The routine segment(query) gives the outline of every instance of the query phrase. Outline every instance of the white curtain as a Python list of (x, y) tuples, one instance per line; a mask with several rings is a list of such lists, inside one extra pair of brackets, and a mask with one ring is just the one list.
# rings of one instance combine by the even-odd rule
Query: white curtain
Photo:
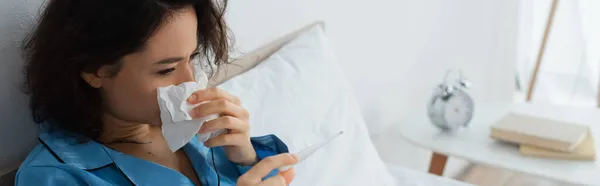
[[(533, 96), (533, 102), (547, 102), (560, 105), (591, 106), (596, 106), (596, 96), (598, 89), (600, 74), (600, 10), (600, 0), (559, 0), (552, 27), (540, 70), (538, 74), (538, 79)], [(518, 95), (518, 100), (523, 102), (539, 50), (552, 0), (537, 0), (535, 1), (522, 1), (518, 52), (517, 69), (521, 90)]]

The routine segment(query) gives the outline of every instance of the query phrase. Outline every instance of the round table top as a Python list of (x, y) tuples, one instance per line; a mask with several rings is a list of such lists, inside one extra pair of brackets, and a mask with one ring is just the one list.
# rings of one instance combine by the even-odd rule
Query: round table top
[(599, 160), (592, 161), (561, 160), (537, 158), (521, 156), (517, 145), (500, 142), (490, 138), (490, 126), (509, 112), (519, 113), (581, 124), (590, 126), (591, 133), (595, 141), (596, 149), (600, 149), (600, 138), (599, 134), (600, 120), (600, 109), (545, 105), (539, 104), (494, 104), (488, 103), (475, 105), (475, 110), (473, 119), (467, 128), (452, 134), (440, 132), (430, 121), (425, 110), (420, 114), (416, 114), (406, 122), (396, 125), (399, 133), (408, 141), (421, 147), (440, 153), (461, 158), (478, 163), (507, 169), (570, 183), (590, 185), (600, 185), (600, 167)]

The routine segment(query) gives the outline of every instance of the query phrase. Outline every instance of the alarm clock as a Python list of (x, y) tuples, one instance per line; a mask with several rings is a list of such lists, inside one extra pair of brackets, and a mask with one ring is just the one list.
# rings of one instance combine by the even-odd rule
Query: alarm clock
[(447, 78), (453, 71), (451, 70), (447, 72), (443, 82), (436, 87), (428, 106), (428, 115), (433, 125), (434, 125), (444, 132), (453, 132), (462, 127), (467, 127), (473, 116), (474, 106), (473, 99), (466, 91), (471, 85), (470, 81), (469, 81), (462, 76), (462, 72), (459, 71), (459, 78), (453, 83), (448, 83)]

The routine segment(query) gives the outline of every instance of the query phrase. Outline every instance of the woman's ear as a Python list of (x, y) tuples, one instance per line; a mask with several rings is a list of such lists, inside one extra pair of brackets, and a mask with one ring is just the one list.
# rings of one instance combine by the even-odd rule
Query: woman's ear
[(102, 86), (102, 79), (95, 73), (81, 72), (81, 78), (91, 86), (95, 88), (101, 88)]
[(120, 66), (110, 65), (105, 65), (101, 67), (95, 72), (81, 72), (81, 78), (91, 86), (95, 88), (101, 88), (105, 82), (102, 82), (108, 77), (113, 77), (114, 74), (116, 74), (115, 70), (119, 71), (117, 70), (121, 67)]

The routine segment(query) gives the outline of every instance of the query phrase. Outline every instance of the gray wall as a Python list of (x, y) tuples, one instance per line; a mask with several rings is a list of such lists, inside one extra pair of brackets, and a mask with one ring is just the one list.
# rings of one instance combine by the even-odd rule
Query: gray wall
[[(22, 70), (23, 62), (19, 48), (21, 41), (26, 33), (30, 28), (41, 4), (43, 0), (0, 0), (0, 176), (17, 167), (37, 141), (37, 126), (33, 122), (28, 107), (28, 101), (27, 96), (23, 94), (21, 90), (23, 79), (23, 75)], [(0, 186), (7, 183), (0, 178)], [(6, 177), (13, 177), (9, 173)]]

